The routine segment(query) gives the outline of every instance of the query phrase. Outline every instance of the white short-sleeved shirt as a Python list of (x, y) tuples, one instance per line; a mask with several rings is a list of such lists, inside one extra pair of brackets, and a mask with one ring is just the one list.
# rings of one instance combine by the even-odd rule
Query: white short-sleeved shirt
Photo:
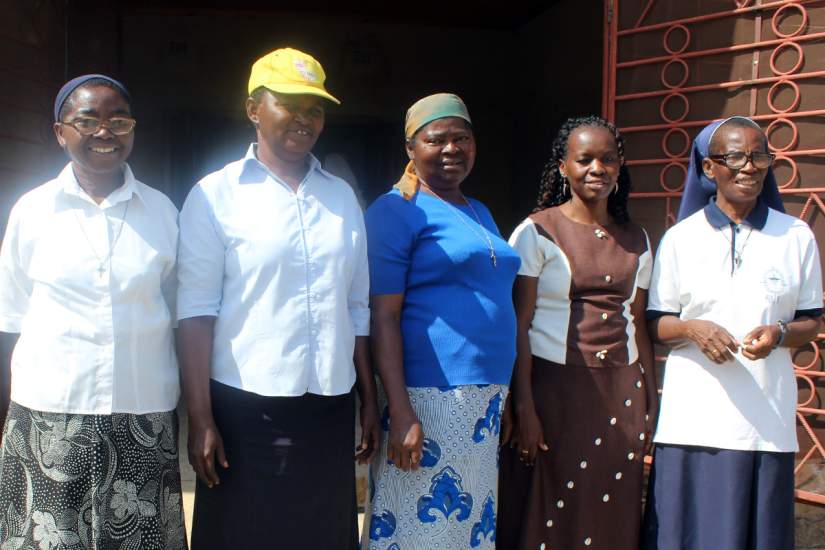
[(559, 208), (548, 208), (530, 216), (515, 229), (509, 241), (511, 246), (517, 250), (522, 261), (518, 275), (538, 278), (536, 306), (529, 333), (532, 354), (558, 364), (598, 368), (632, 364), (638, 360), (634, 321), (630, 309), (639, 288), (646, 289), (649, 284), (652, 267), (652, 258), (646, 231), (632, 223), (599, 225), (582, 224), (567, 218)]
[(174, 410), (179, 396), (179, 376), (173, 345), (175, 267), (178, 233), (176, 208), (165, 195), (136, 180), (128, 166), (124, 167), (125, 183), (97, 205), (80, 187), (69, 163), (56, 178), (25, 194), (12, 209), (0, 253), (0, 332), (21, 333), (11, 360), (12, 379), (11, 400), (39, 411), (82, 414), (147, 413)]
[(244, 157), (205, 177), (192, 189), (182, 209), (179, 262), (178, 317), (216, 316), (210, 377), (226, 385), (267, 396), (300, 396), (307, 392), (322, 395), (340, 395), (351, 390), (355, 379), (353, 358), (355, 337), (369, 334), (368, 290), (369, 286), (366, 240), (362, 211), (349, 184), (322, 169), (316, 158), (309, 156), (309, 171), (296, 192), (256, 159), (254, 144)]
[[(792, 320), (797, 316), (822, 314), (822, 285), (818, 249), (812, 232), (804, 222), (769, 208), (760, 202), (742, 225), (733, 226), (727, 216), (712, 201), (707, 207), (682, 221), (667, 231), (657, 253), (649, 298), (648, 315), (677, 314), (682, 320), (701, 319), (716, 322), (739, 341), (757, 326)], [(793, 452), (797, 450), (795, 423), (797, 389), (790, 352), (787, 348), (774, 349), (765, 359), (752, 361), (737, 353), (734, 361), (719, 365), (709, 361), (694, 342), (686, 342), (672, 349), (667, 359), (659, 420), (654, 441), (658, 443), (704, 446), (724, 449)], [(739, 264), (732, 257), (732, 240), (741, 260)]]

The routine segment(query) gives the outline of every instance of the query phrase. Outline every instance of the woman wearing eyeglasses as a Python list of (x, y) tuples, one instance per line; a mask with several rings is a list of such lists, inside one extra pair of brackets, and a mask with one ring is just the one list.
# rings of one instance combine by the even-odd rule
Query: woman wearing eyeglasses
[(648, 309), (651, 336), (672, 347), (666, 365), (644, 532), (644, 548), (664, 550), (739, 550), (752, 549), (791, 550), (794, 545), (794, 454), (797, 449), (795, 422), (797, 390), (790, 350), (813, 341), (821, 329), (822, 287), (818, 247), (808, 224), (785, 214), (771, 169), (773, 155), (768, 152), (766, 136), (755, 122), (743, 117), (735, 117), (706, 126), (694, 142), (678, 223), (663, 236), (654, 266)]
[(129, 93), (121, 83), (102, 75), (85, 75), (68, 82), (58, 93), (54, 108), (54, 133), (71, 160), (56, 178), (25, 194), (12, 208), (0, 254), (0, 329), (7, 339), (18, 337), (11, 359), (11, 396), (0, 452), (0, 547), (16, 548), (175, 549), (185, 547), (177, 441), (178, 370), (173, 347), (172, 312), (177, 239), (177, 210), (165, 195), (136, 180), (126, 161), (133, 147), (135, 121), (131, 113)]

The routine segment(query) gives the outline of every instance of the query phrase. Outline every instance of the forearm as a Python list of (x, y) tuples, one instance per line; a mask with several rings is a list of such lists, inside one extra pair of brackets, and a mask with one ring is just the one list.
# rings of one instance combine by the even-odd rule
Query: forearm
[(516, 342), (517, 354), (516, 361), (512, 378), (512, 382), (516, 413), (527, 408), (535, 408), (532, 386), (532, 372), (533, 368), (532, 353), (530, 344), (528, 331), (519, 327)]
[(183, 384), (183, 392), (190, 417), (211, 417), (211, 398), (209, 384), (214, 331), (215, 317), (206, 316), (185, 319), (180, 321), (177, 336), (177, 345), (179, 362), (181, 369)]
[(403, 344), (400, 327), (400, 319), (390, 316), (379, 316), (374, 313), (370, 338), (376, 369), (380, 377), (389, 402), (390, 413), (405, 414), (413, 410), (409, 399), (403, 367)]
[(370, 359), (369, 346), (369, 336), (357, 336), (355, 340), (354, 362), (356, 373), (356, 386), (362, 403), (367, 403), (375, 400), (376, 394), (376, 387), (373, 370)]
[(687, 331), (686, 322), (681, 320), (677, 315), (664, 315), (653, 320), (648, 323), (649, 335), (654, 341), (662, 344), (671, 345), (687, 339)]
[(4, 333), (0, 332), (0, 361), (3, 361), (0, 365), (0, 430), (2, 430), (5, 420), (10, 402), (11, 378), (11, 356), (20, 334), (12, 333)]
[(822, 319), (813, 317), (803, 316), (788, 323), (787, 327), (787, 331), (781, 345), (782, 347), (793, 348), (801, 347), (817, 338), (822, 329)]

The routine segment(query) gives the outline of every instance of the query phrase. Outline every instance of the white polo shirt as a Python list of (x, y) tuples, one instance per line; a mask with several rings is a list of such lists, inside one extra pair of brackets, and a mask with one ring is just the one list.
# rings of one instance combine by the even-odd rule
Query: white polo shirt
[(12, 209), (0, 253), (0, 332), (21, 333), (11, 359), (11, 400), (34, 410), (76, 414), (147, 413), (174, 410), (179, 396), (179, 376), (173, 345), (175, 266), (178, 233), (176, 208), (165, 195), (136, 180), (128, 166), (124, 168), (125, 182), (98, 205), (80, 188), (69, 163), (56, 178), (25, 194)]
[[(820, 315), (822, 311), (822, 283), (817, 245), (809, 226), (798, 219), (771, 209), (760, 202), (744, 223), (737, 227), (712, 201), (708, 206), (669, 229), (661, 241), (655, 262), (649, 297), (648, 317), (676, 313), (682, 320), (701, 319), (716, 322), (740, 342), (756, 326), (774, 324), (779, 320), (790, 321), (801, 315)], [(789, 348), (776, 348), (765, 359), (752, 361), (737, 353), (734, 360), (720, 365), (709, 361), (695, 343), (687, 342), (673, 349), (667, 358), (659, 419), (654, 441), (658, 443), (704, 446), (724, 449), (793, 452), (797, 450), (795, 419), (797, 388)], [(737, 250), (741, 263), (732, 258), (732, 245)]]
[(309, 156), (309, 171), (296, 192), (255, 158), (255, 145), (250, 146), (246, 156), (205, 177), (191, 191), (182, 209), (179, 262), (178, 319), (216, 315), (211, 372), (211, 377), (220, 383), (265, 396), (300, 396), (307, 392), (322, 395), (339, 395), (350, 391), (356, 378), (353, 361), (355, 335), (369, 335), (368, 289), (369, 285), (366, 238), (362, 212), (352, 189), (345, 181), (324, 171), (315, 157)]

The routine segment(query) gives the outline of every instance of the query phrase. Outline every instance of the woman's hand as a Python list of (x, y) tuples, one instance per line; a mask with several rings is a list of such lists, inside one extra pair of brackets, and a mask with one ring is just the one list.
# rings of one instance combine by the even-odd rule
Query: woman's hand
[(501, 427), (500, 446), (502, 447), (509, 443), (513, 437), (514, 430), (517, 428), (512, 405), (512, 393), (508, 393), (502, 412), (501, 423)]
[(511, 445), (519, 449), (519, 457), (522, 462), (529, 466), (534, 465), (537, 455), (539, 449), (546, 452), (549, 448), (544, 439), (542, 426), (534, 405), (531, 403), (518, 407), (517, 413), (518, 417), (518, 440), (513, 442)]
[(360, 443), (356, 449), (355, 458), (359, 464), (366, 464), (370, 463), (379, 445), (379, 418), (378, 407), (375, 399), (370, 399), (368, 403), (362, 401), (360, 409), (360, 421), (362, 434)]
[(762, 359), (768, 356), (777, 344), (781, 336), (781, 330), (777, 324), (759, 326), (748, 333), (744, 338), (742, 353), (746, 358), (753, 360)]
[(390, 426), (387, 455), (390, 462), (403, 471), (417, 470), (422, 457), (424, 434), (422, 425), (414, 412), (410, 411), (402, 414), (396, 414), (390, 413)]
[(215, 460), (224, 468), (228, 468), (229, 464), (226, 458), (222, 439), (211, 415), (201, 417), (190, 415), (188, 430), (188, 452), (189, 462), (199, 479), (210, 488), (220, 483), (215, 467)]
[(694, 342), (707, 357), (715, 363), (721, 364), (734, 359), (733, 354), (739, 350), (739, 343), (722, 327), (711, 321), (703, 320), (690, 320), (685, 322), (685, 334), (687, 338)]
[(653, 443), (653, 437), (655, 433), (658, 417), (659, 408), (658, 397), (658, 393), (654, 387), (653, 392), (654, 398), (648, 397), (648, 405), (645, 417), (644, 427), (645, 433), (645, 439), (643, 449), (643, 454), (646, 455), (651, 454)]

